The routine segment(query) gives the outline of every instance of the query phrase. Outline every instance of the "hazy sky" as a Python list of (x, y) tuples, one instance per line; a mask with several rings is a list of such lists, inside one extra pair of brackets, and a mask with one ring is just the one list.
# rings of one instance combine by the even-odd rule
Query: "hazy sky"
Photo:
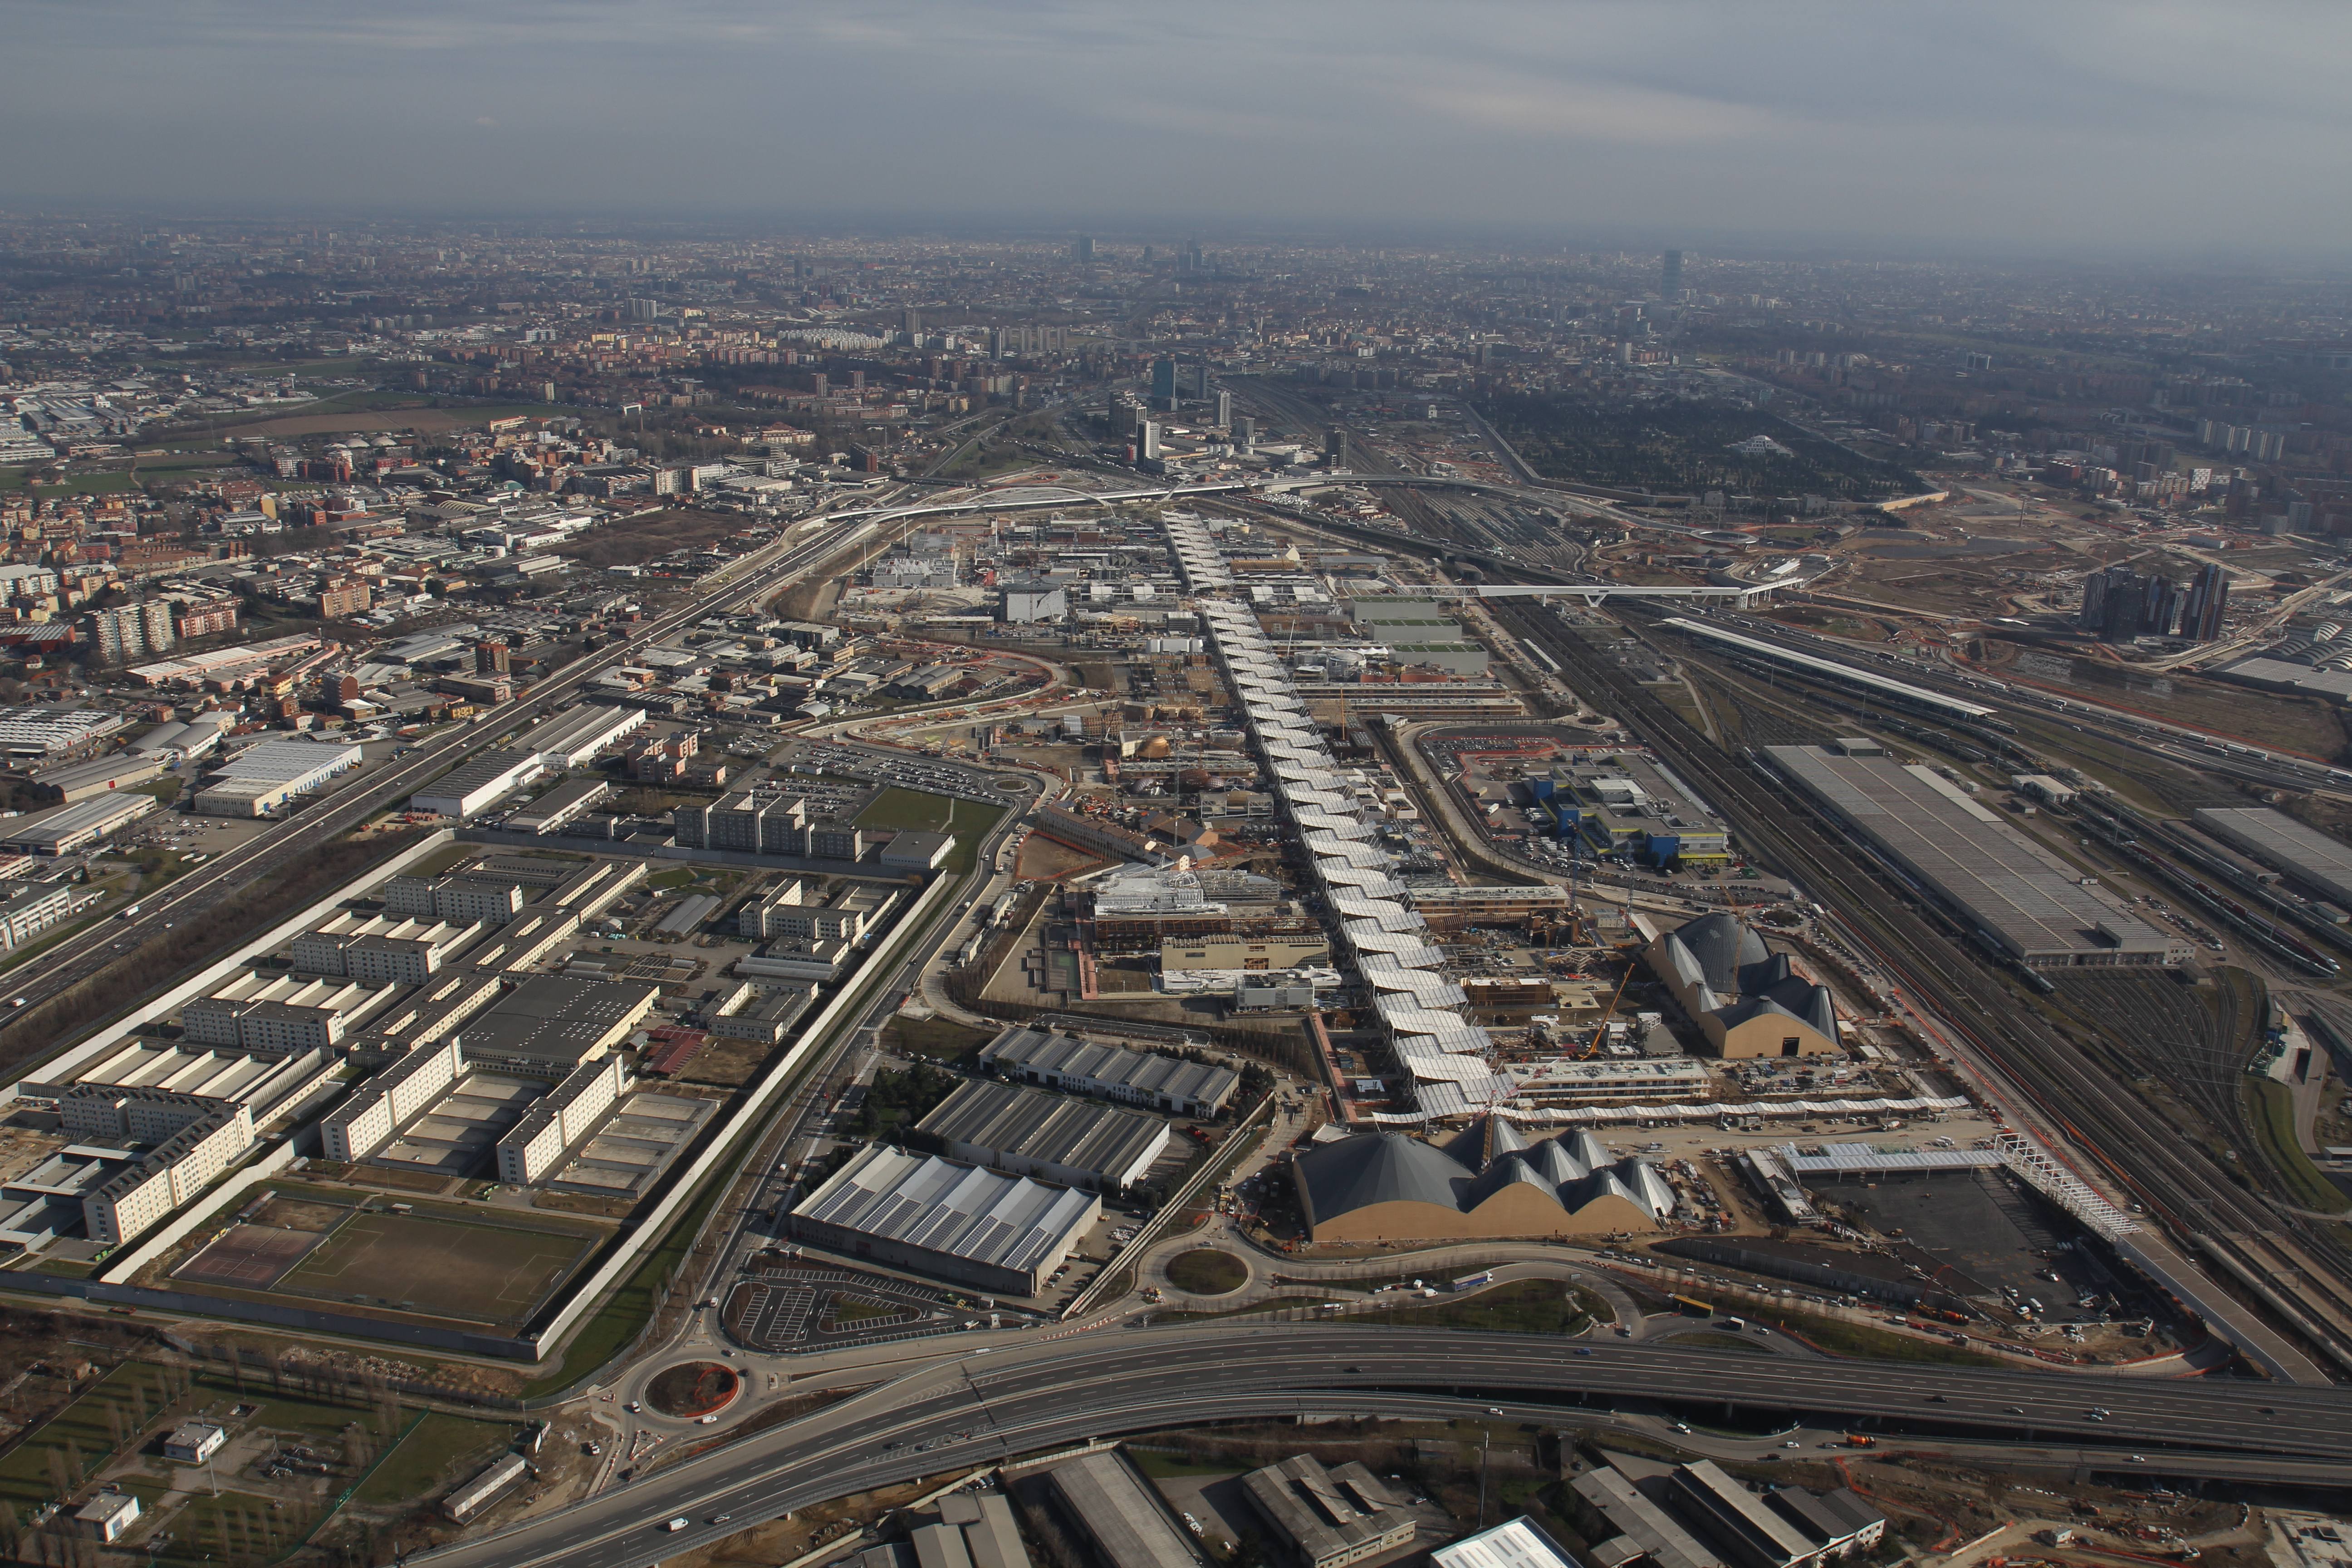
[(782, 0), (0, 0), (11, 61), (0, 96), (0, 204), (210, 213), (753, 216), (786, 226), (859, 216), (919, 225), (976, 218), (1137, 226), (1519, 231), (1704, 243), (1734, 237), (2017, 250), (2296, 251), (2326, 257), (2352, 239), (2351, 6), (2276, 1), (1550, 0), (1531, 4), (1446, 0), (1183, 0), (1183, 4)]

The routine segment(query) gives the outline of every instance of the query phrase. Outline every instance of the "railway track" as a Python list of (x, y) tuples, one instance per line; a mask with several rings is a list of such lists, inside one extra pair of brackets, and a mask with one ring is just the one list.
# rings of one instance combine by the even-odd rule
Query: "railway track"
[(2147, 1207), (2344, 1371), (2352, 1372), (2352, 1317), (2337, 1321), (2346, 1286), (2340, 1268), (2298, 1218), (2244, 1186), (2179, 1140), (2117, 1080), (2111, 1065), (2042, 1019), (2027, 999), (1978, 963), (1937, 924), (1938, 918), (1803, 805), (1706, 742), (1587, 642), (1541, 609), (1507, 603), (1495, 608), (1499, 620), (1561, 661), (1572, 685), (1630, 724), (1724, 814), (1758, 854), (1807, 887), (1836, 889), (1841, 911), (1877, 951), (1877, 957), (1916, 996), (1932, 1000), (1975, 1049)]

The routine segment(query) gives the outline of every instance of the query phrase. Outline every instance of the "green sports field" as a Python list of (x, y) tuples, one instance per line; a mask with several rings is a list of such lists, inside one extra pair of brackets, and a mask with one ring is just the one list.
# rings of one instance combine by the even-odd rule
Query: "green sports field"
[(592, 1236), (412, 1215), (366, 1213), (345, 1223), (275, 1283), (274, 1293), (301, 1295), (325, 1302), (386, 1308), (497, 1325), (520, 1324), (573, 1271), (595, 1244)]

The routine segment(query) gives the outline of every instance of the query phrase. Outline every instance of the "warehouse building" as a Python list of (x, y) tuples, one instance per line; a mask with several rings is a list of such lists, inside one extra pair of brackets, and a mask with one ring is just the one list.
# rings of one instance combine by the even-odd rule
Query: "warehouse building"
[(1604, 1464), (1576, 1478), (1571, 1484), (1580, 1527), (1587, 1538), (1612, 1550), (1607, 1561), (1643, 1563), (1649, 1568), (1728, 1568), (1711, 1548), (1661, 1502), (1645, 1494), (1626, 1474)]
[(1223, 1067), (1091, 1042), (1017, 1025), (1005, 1027), (979, 1055), (981, 1063), (1019, 1081), (1195, 1118), (1213, 1117), (1229, 1103), (1240, 1082), (1238, 1074)]
[(647, 721), (646, 710), (584, 701), (541, 721), (524, 733), (516, 749), (538, 757), (546, 769), (558, 772), (582, 765), (644, 726)]
[[(1584, 1568), (1583, 1564), (1528, 1516), (1520, 1517), (1461, 1538), (1432, 1551), (1427, 1559), (1433, 1568)], [(1640, 1554), (1637, 1549), (1606, 1554), (1592, 1553), (1593, 1568), (1620, 1568), (1638, 1562)], [(1650, 1564), (1643, 1568), (1664, 1568), (1664, 1564)]]
[[(918, 1568), (1032, 1568), (1010, 1503), (1001, 1490), (980, 1491), (957, 1491), (939, 1500), (937, 1522), (916, 1522), (908, 1532)], [(886, 1568), (863, 1557), (858, 1568)], [(899, 1568), (896, 1556), (887, 1568)]]
[(2343, 910), (2352, 910), (2352, 846), (2272, 808), (2200, 808), (2193, 813), (2196, 826), (2256, 860), (2282, 871), (2292, 881)]
[(1841, 1053), (1835, 1004), (1828, 988), (1796, 972), (1787, 952), (1771, 952), (1761, 936), (1727, 911), (1704, 915), (1658, 937), (1645, 949), (1644, 959), (1705, 1035), (1717, 1055), (1732, 1059)]
[(27, 704), (0, 709), (0, 753), (13, 760), (51, 759), (77, 751), (124, 727), (130, 721), (121, 715), (100, 710), (64, 709), (44, 704)]
[(101, 795), (51, 811), (7, 824), (0, 847), (11, 852), (43, 857), (56, 857), (73, 853), (100, 842), (160, 807), (157, 798), (142, 793), (116, 791)]
[(1638, 1157), (1617, 1158), (1587, 1130), (1529, 1144), (1507, 1121), (1490, 1114), (1442, 1146), (1398, 1132), (1364, 1131), (1301, 1152), (1293, 1160), (1293, 1174), (1308, 1235), (1318, 1243), (1548, 1237), (1654, 1230), (1676, 1205), (1672, 1189), (1654, 1167)]
[(512, 793), (543, 775), (549, 770), (540, 754), (518, 749), (499, 749), (480, 753), (410, 797), (410, 808), (463, 821), (484, 812)]
[(881, 847), (876, 862), (886, 869), (914, 871), (934, 869), (941, 866), (954, 850), (958, 840), (953, 834), (902, 829)]
[[(1571, 1483), (1571, 1519), (1592, 1544), (1591, 1559), (1605, 1563), (1645, 1563), (1656, 1568), (1813, 1568), (1877, 1546), (1884, 1540), (1886, 1518), (1867, 1500), (1847, 1487), (1822, 1493), (1786, 1484), (1754, 1491), (1710, 1461), (1704, 1460), (1638, 1478), (1608, 1463), (1588, 1471)], [(1450, 1547), (1432, 1557), (1444, 1568), (1507, 1568), (1502, 1561), (1452, 1558)]]
[(46, 791), (55, 791), (58, 801), (68, 804), (120, 789), (128, 789), (159, 777), (165, 768), (163, 760), (150, 755), (121, 753), (41, 769), (32, 775), (34, 784)]
[(0, 882), (0, 951), (13, 949), (61, 921), (72, 912), (75, 900), (69, 884), (10, 879)]
[(194, 807), (201, 814), (244, 817), (261, 817), (299, 797), (315, 792), (339, 775), (360, 766), (364, 757), (361, 746), (310, 741), (278, 741), (252, 745), (229, 761), (195, 796)]
[(1402, 1548), (1414, 1538), (1416, 1522), (1399, 1500), (1361, 1461), (1349, 1461), (1328, 1470), (1313, 1455), (1300, 1454), (1245, 1474), (1241, 1484), (1253, 1509), (1306, 1568), (1341, 1568)]
[(1206, 1560), (1170, 1515), (1164, 1503), (1118, 1452), (1089, 1453), (1056, 1465), (1045, 1473), (1055, 1511), (1091, 1545), (1097, 1560), (1115, 1568), (1204, 1568)]
[(612, 784), (599, 777), (568, 780), (515, 811), (504, 824), (510, 830), (542, 835), (556, 833), (614, 794)]
[(1930, 767), (1903, 764), (1871, 740), (1839, 740), (1827, 747), (1779, 745), (1763, 748), (1770, 765), (1835, 818), (1938, 899), (1950, 913), (2019, 963), (2042, 967), (2180, 964), (2195, 951), (2189, 940), (2153, 928)]
[(918, 1131), (939, 1142), (949, 1157), (1064, 1185), (1100, 1192), (1120, 1192), (1143, 1176), (1170, 1143), (1171, 1126), (1160, 1119), (1076, 1099), (973, 1079), (963, 1083), (918, 1124)]
[(1096, 1195), (945, 1159), (871, 1144), (792, 1210), (793, 1236), (805, 1243), (1006, 1296), (1034, 1296), (1099, 1217), (1101, 1202)]

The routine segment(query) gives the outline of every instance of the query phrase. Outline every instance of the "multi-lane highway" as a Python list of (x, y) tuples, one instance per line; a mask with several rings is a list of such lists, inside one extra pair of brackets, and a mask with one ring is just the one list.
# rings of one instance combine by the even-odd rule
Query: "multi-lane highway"
[(1574, 1426), (1623, 1401), (1669, 1402), (1697, 1414), (1734, 1411), (1841, 1425), (1867, 1411), (1871, 1429), (2062, 1445), (2095, 1464), (2178, 1476), (2245, 1472), (2331, 1482), (2352, 1479), (2352, 1397), (2332, 1391), (2217, 1381), (2139, 1380), (1758, 1357), (1537, 1336), (1319, 1325), (1244, 1328), (1223, 1322), (1029, 1343), (929, 1366), (820, 1411), (562, 1510), (431, 1556), (448, 1568), (634, 1568), (789, 1510), (914, 1477), (946, 1473), (1084, 1440), (1208, 1420), (1307, 1412), (1431, 1415), (1502, 1414), (1508, 1419)]

